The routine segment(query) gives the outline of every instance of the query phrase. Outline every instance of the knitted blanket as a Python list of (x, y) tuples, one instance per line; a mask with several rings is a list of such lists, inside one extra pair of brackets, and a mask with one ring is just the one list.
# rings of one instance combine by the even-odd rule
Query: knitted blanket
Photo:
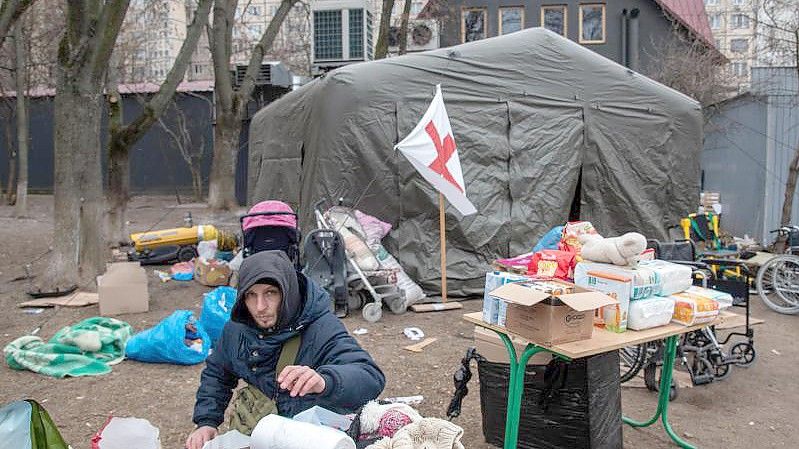
[(5, 358), (8, 365), (13, 369), (21, 370), (25, 369), (57, 378), (100, 375), (109, 373), (112, 365), (121, 362), (124, 358), (126, 344), (132, 333), (132, 328), (128, 323), (111, 318), (93, 317), (72, 326), (67, 326), (60, 330), (46, 343), (39, 337), (30, 335), (21, 337), (8, 344), (4, 349)]

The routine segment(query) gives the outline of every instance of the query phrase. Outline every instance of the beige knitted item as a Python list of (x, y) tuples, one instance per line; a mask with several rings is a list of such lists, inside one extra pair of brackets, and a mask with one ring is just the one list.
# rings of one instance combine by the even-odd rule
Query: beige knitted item
[(436, 418), (425, 418), (408, 425), (399, 430), (391, 440), (385, 438), (371, 445), (366, 449), (465, 449), (460, 440), (463, 434), (463, 429), (448, 421)]

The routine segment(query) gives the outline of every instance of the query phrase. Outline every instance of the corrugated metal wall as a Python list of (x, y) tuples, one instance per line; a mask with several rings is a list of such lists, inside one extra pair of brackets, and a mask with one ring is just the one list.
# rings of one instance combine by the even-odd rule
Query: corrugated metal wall
[[(780, 226), (787, 177), (790, 163), (799, 146), (799, 94), (796, 69), (756, 69), (752, 72), (759, 72), (758, 79), (761, 83), (767, 82), (770, 87), (767, 91), (768, 95), (767, 124), (766, 159), (770, 172), (766, 180), (763, 212), (765, 227), (763, 237), (764, 241), (770, 242), (773, 237), (767, 232)], [(794, 194), (791, 223), (799, 224), (799, 195)]]
[(703, 187), (704, 191), (720, 193), (723, 210), (721, 225), (725, 231), (737, 236), (748, 235), (755, 238), (761, 238), (763, 226), (762, 202), (767, 175), (765, 135), (766, 131), (766, 98), (745, 95), (721, 104), (717, 113), (713, 115), (705, 128), (706, 133), (701, 162), (704, 183)]
[[(752, 72), (752, 92), (718, 105), (718, 110), (706, 132), (702, 163), (705, 183), (704, 190), (720, 192), (724, 209), (721, 227), (737, 236), (747, 235), (769, 244), (774, 236), (768, 232), (780, 226), (781, 216), (789, 165), (799, 144), (799, 80), (796, 69), (792, 67), (754, 68)], [(799, 194), (794, 194), (791, 223), (799, 224)]]

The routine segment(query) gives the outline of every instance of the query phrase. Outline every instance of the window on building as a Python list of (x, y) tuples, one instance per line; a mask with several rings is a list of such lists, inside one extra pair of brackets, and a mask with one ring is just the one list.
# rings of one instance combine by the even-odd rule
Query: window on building
[(704, 3), (707, 6), (715, 6), (719, 5), (719, 0), (705, 0)]
[(519, 31), (524, 28), (524, 7), (503, 7), (499, 9), (499, 34), (501, 35)]
[(364, 30), (363, 25), (364, 13), (363, 9), (349, 9), (349, 57), (353, 59), (358, 58), (363, 58), (364, 42)]
[(605, 4), (585, 4), (580, 6), (580, 13), (579, 24), (580, 28), (579, 39), (580, 43), (594, 44), (605, 42)]
[[(735, 6), (741, 6), (745, 4), (746, 2), (746, 0), (732, 0), (732, 4)], [(715, 0), (717, 1), (719, 0)]]
[(342, 10), (321, 10), (313, 12), (314, 38), (314, 58), (317, 60), (342, 59)]
[(418, 15), (422, 10), (424, 5), (424, 3), (419, 1), (413, 1), (411, 7), (410, 13), (413, 17), (414, 16)]
[(261, 7), (259, 6), (250, 6), (248, 9), (247, 13), (253, 16), (260, 16), (261, 14)]
[(731, 18), (733, 28), (749, 28), (749, 17), (744, 14), (733, 14)]
[(711, 14), (707, 16), (709, 17), (708, 18), (711, 29), (720, 29), (722, 26), (722, 14)]
[(743, 53), (748, 52), (749, 46), (749, 42), (747, 39), (738, 38), (730, 40), (730, 51), (734, 53)]
[(270, 16), (274, 17), (276, 15), (279, 8), (279, 5), (271, 5), (270, 8)]
[(203, 73), (203, 66), (199, 64), (195, 64), (194, 67), (194, 74), (199, 75)]
[(260, 38), (261, 34), (262, 34), (263, 28), (261, 24), (257, 24), (255, 25), (251, 25), (250, 28), (251, 32), (259, 38)]
[(714, 40), (714, 44), (716, 48), (720, 51), (723, 51), (723, 47), (722, 40), (718, 38), (717, 38), (715, 39)]
[(469, 42), (479, 40), (486, 37), (486, 8), (464, 8), (462, 12), (461, 29), (462, 27), (462, 42)]
[(541, 9), (541, 25), (542, 27), (559, 34), (563, 36), (567, 36), (567, 8), (564, 4), (559, 6), (543, 6)]
[(742, 61), (735, 61), (731, 63), (731, 71), (734, 76), (739, 77), (744, 77), (748, 76), (748, 66), (746, 62)]

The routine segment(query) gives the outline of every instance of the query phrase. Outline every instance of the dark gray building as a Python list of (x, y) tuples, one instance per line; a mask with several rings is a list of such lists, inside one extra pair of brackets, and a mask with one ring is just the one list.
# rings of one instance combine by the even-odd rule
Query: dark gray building
[(713, 38), (705, 13), (703, 0), (610, 0), (602, 1), (582, 0), (431, 0), (420, 17), (437, 18), (441, 23), (441, 48), (462, 43), (514, 32), (524, 28), (543, 27), (569, 38), (612, 60), (636, 70), (645, 72), (652, 59), (657, 57), (661, 43), (673, 35), (675, 28), (713, 48)]
[[(769, 231), (780, 226), (781, 214), (789, 166), (799, 143), (799, 85), (795, 66), (779, 68), (752, 68), (752, 91), (715, 105), (709, 123), (705, 128), (706, 133), (701, 162), (703, 191), (720, 193), (722, 206), (721, 227), (736, 236), (742, 237), (746, 234), (760, 242), (771, 243), (774, 237)], [(799, 195), (794, 195), (791, 223), (799, 225)]]
[[(135, 193), (180, 193), (188, 195), (192, 192), (192, 178), (189, 166), (173, 137), (157, 123), (130, 149), (130, 174), (131, 190)], [(182, 82), (175, 97), (175, 106), (170, 107), (162, 118), (165, 126), (175, 131), (183, 127), (191, 139), (182, 146), (190, 145), (189, 151), (199, 155), (203, 184), (206, 189), (211, 166), (213, 147), (213, 81)], [(53, 189), (54, 159), (53, 111), (54, 89), (43, 89), (30, 93), (29, 191), (36, 193), (51, 193)], [(265, 63), (258, 75), (257, 85), (247, 109), (242, 130), (240, 148), (236, 171), (236, 195), (242, 205), (246, 200), (249, 120), (258, 110), (291, 90), (292, 75), (281, 63)], [(157, 85), (120, 85), (124, 117), (129, 120), (141, 112), (143, 102), (158, 89)], [(4, 188), (7, 184), (9, 167), (8, 139), (0, 138), (0, 179)], [(0, 110), (0, 136), (11, 135), (11, 145), (15, 145), (15, 121), (4, 116), (8, 110), (4, 108)], [(245, 70), (238, 68), (231, 73), (237, 85), (241, 80)], [(101, 142), (107, 142), (107, 124), (104, 120), (101, 130)], [(102, 156), (104, 178), (107, 158), (105, 151)], [(10, 98), (12, 109), (14, 100)], [(205, 149), (200, 153), (201, 146)]]

